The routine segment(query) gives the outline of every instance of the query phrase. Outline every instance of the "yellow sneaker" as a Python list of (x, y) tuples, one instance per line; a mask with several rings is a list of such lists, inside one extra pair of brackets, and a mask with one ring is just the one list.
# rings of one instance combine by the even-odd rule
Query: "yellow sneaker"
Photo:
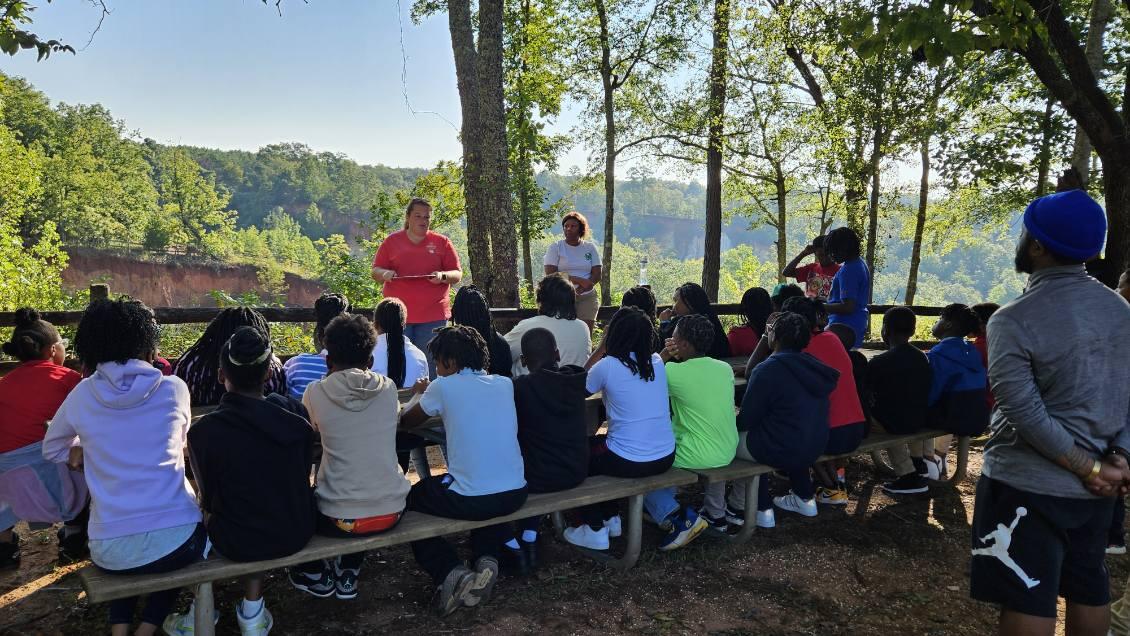
[(849, 500), (848, 493), (844, 490), (839, 488), (833, 489), (821, 487), (817, 491), (816, 498), (819, 503), (827, 505), (847, 505)]

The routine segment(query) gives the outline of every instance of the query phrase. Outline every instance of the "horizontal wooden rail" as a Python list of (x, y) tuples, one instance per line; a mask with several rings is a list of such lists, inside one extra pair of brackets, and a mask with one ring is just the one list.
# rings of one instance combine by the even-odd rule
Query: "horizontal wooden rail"
[[(213, 307), (184, 308), (176, 307), (158, 307), (153, 309), (159, 324), (200, 324), (210, 322), (222, 309)], [(269, 323), (312, 323), (316, 320), (313, 308), (305, 307), (255, 307)], [(537, 310), (525, 308), (491, 308), (491, 315), (498, 321), (513, 322), (535, 316)], [(84, 312), (77, 311), (42, 311), (42, 318), (58, 326), (77, 325)], [(720, 315), (741, 315), (740, 304), (715, 304), (715, 310)], [(940, 316), (942, 307), (912, 306), (918, 316)], [(0, 312), (0, 327), (12, 327), (15, 323), (15, 312)], [(609, 319), (618, 310), (617, 306), (600, 307), (598, 318), (602, 320)], [(870, 305), (871, 315), (881, 315), (895, 305)], [(355, 312), (372, 316), (372, 308), (356, 308)]]

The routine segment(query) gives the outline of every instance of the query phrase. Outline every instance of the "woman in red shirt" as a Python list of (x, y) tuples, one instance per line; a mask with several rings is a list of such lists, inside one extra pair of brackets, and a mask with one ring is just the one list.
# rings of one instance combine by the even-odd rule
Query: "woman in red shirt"
[[(74, 520), (76, 524), (66, 526), (60, 532), (60, 559), (67, 561), (82, 558), (86, 546), (85, 523), (77, 517), (86, 505), (87, 491), (81, 472), (70, 471), (64, 464), (54, 464), (43, 459), (41, 449), (47, 426), (68, 394), (82, 379), (78, 373), (63, 366), (66, 345), (53, 325), (41, 319), (35, 310), (24, 308), (16, 311), (16, 325), (10, 341), (2, 344), (2, 352), (21, 361), (20, 365), (0, 379), (0, 501), (4, 504), (0, 511), (0, 567), (18, 565), (20, 556), (18, 540), (12, 529), (18, 520), (49, 523)], [(59, 479), (45, 480), (42, 476), (57, 472)]]
[(414, 198), (408, 203), (404, 229), (389, 235), (381, 244), (376, 252), (371, 272), (372, 277), (383, 289), (383, 296), (399, 298), (407, 308), (407, 323), (403, 332), (417, 347), (426, 353), (431, 377), (435, 378), (435, 366), (427, 345), (436, 329), (445, 325), (451, 314), (449, 295), (450, 288), (461, 280), (462, 272), (458, 256), (448, 237), (429, 230), (432, 207), (426, 199)]

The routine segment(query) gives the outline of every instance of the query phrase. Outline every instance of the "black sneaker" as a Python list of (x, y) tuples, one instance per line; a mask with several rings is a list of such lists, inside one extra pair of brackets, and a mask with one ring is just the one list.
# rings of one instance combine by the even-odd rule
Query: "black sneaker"
[(729, 523), (726, 519), (725, 513), (720, 517), (715, 518), (707, 514), (703, 510), (699, 510), (698, 514), (708, 525), (708, 530), (724, 533), (728, 533)]
[(915, 494), (924, 493), (929, 490), (928, 484), (926, 479), (920, 475), (914, 473), (910, 473), (882, 486), (883, 490), (891, 494)]
[(335, 593), (337, 598), (343, 600), (348, 600), (356, 598), (359, 574), (359, 570), (344, 568), (340, 568), (340, 559), (334, 564), (334, 575)]
[(321, 572), (317, 574), (310, 574), (293, 567), (288, 569), (288, 577), (293, 587), (319, 598), (327, 598), (334, 595), (336, 591), (336, 585), (333, 574), (333, 570), (326, 564)]
[(526, 563), (530, 573), (537, 569), (539, 564), (537, 546), (537, 542), (527, 542), (519, 540), (522, 551), (526, 559)]
[(58, 544), (58, 559), (61, 564), (68, 564), (78, 562), (88, 558), (89, 554), (88, 541), (88, 534), (84, 531), (75, 533), (67, 537), (64, 528), (60, 528), (57, 534)]
[(728, 505), (727, 504), (725, 511), (725, 520), (729, 523), (739, 527), (744, 526), (745, 520), (745, 515), (744, 510), (737, 510)]
[(525, 552), (520, 544), (518, 548), (512, 548), (504, 544), (501, 549), (501, 563), (502, 571), (508, 576), (514, 576), (523, 577), (528, 575), (530, 571), (528, 560)]
[(4, 542), (0, 543), (0, 569), (18, 568), (21, 561), (21, 554), (18, 535), (13, 534), (13, 540), (10, 542)]

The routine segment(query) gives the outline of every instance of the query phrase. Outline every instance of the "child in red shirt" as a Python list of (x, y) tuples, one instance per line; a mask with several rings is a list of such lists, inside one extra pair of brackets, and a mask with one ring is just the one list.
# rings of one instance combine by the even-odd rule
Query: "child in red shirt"
[[(86, 506), (87, 492), (82, 473), (69, 470), (65, 465), (45, 462), (39, 447), (45, 435), (46, 427), (68, 394), (82, 379), (78, 373), (63, 366), (66, 345), (53, 325), (41, 319), (35, 310), (24, 308), (16, 311), (16, 325), (10, 341), (2, 344), (3, 353), (20, 361), (21, 365), (0, 379), (0, 470), (0, 500), (6, 504), (0, 511), (0, 567), (18, 565), (20, 556), (18, 540), (12, 529), (18, 520), (49, 523), (75, 520), (75, 524), (66, 526), (60, 533), (59, 557), (65, 561), (76, 560), (82, 557), (86, 547), (85, 522), (77, 518)], [(50, 483), (41, 476), (57, 470), (60, 478)]]
[[(972, 310), (977, 314), (980, 320), (981, 326), (980, 330), (974, 340), (973, 344), (981, 356), (982, 362), (986, 370), (988, 369), (988, 358), (987, 325), (990, 318), (1000, 307), (997, 303), (981, 303), (972, 306)], [(986, 393), (988, 404), (991, 411), (995, 406), (995, 399), (990, 389)]]

